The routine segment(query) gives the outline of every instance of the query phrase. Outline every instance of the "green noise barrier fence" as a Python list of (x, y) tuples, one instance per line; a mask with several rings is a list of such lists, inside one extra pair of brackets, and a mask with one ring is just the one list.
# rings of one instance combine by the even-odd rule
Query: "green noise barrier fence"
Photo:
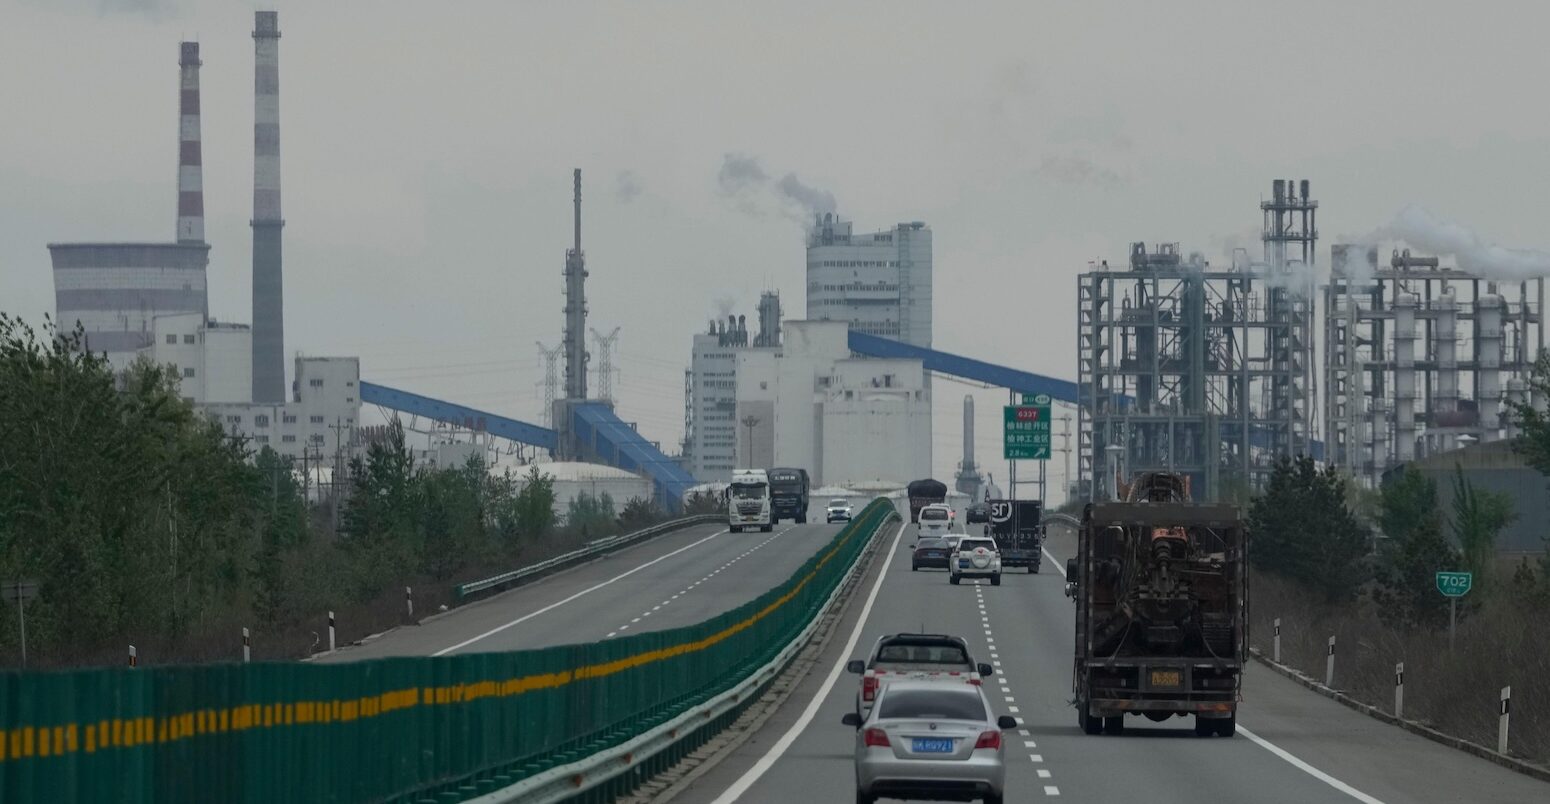
[(270, 663), (3, 673), (0, 680), (0, 802), (453, 802), (494, 790), (626, 741), (732, 686), (772, 658), (814, 618), (877, 529), (895, 510), (886, 500), (875, 500), (800, 569), (754, 601), (693, 626), (592, 643), (514, 652), (371, 660), (348, 664)]

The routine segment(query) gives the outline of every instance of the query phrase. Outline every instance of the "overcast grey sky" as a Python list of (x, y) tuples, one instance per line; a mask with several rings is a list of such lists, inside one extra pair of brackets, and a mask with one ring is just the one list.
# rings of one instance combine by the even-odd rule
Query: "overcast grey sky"
[[(1061, 377), (1075, 377), (1074, 276), (1093, 258), (1123, 259), (1130, 240), (1174, 241), (1216, 257), (1235, 244), (1257, 248), (1258, 204), (1273, 178), (1309, 178), (1321, 207), (1321, 258), (1340, 235), (1373, 232), (1413, 202), (1510, 246), (1550, 247), (1539, 194), (1550, 180), (1550, 111), (1544, 102), (1546, 4), (1530, 2), (970, 2), (405, 2), (333, 0), (256, 5), (246, 0), (0, 0), (0, 308), (36, 320), (53, 308), (47, 241), (171, 238), (175, 206), (177, 41), (201, 41), (211, 312), (222, 319), (249, 320), (253, 8), (278, 6), (280, 12), (288, 350), (361, 356), (365, 378), (533, 420), (539, 410), (537, 340), (558, 341), (572, 167), (584, 168), (591, 325), (621, 328), (620, 412), (669, 445), (680, 437), (689, 336), (728, 298), (749, 315), (759, 290), (780, 289), (790, 318), (803, 314), (803, 233), (774, 199), (728, 199), (716, 179), (727, 153), (755, 157), (772, 177), (793, 172), (866, 230), (922, 219), (934, 229), (936, 343), (942, 348)], [(957, 457), (958, 385), (938, 385), (937, 465), (944, 472)], [(983, 394), (981, 450), (990, 449), (998, 394)]]

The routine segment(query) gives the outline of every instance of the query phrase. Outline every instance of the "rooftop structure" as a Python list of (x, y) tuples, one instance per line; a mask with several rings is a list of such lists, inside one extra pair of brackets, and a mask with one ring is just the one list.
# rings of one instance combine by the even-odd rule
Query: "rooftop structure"
[(807, 319), (847, 321), (854, 331), (892, 339), (916, 346), (929, 347), (932, 342), (932, 232), (922, 222), (902, 223), (891, 229), (863, 235), (853, 234), (851, 222), (839, 220), (831, 213), (819, 217), (809, 235), (807, 249)]

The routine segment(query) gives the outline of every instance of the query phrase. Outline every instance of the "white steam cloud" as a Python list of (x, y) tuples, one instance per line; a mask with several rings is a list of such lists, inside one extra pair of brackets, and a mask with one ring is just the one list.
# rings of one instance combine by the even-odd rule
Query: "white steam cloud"
[(742, 154), (726, 153), (717, 176), (718, 187), (723, 197), (733, 200), (740, 211), (757, 216), (765, 213), (767, 203), (773, 201), (779, 214), (809, 228), (817, 216), (835, 212), (838, 206), (832, 193), (803, 183), (794, 172), (788, 172), (780, 180), (774, 180), (764, 169), (757, 157)]
[(1035, 172), (1041, 177), (1051, 181), (1074, 185), (1088, 185), (1108, 189), (1126, 184), (1127, 180), (1117, 172), (1081, 155), (1045, 157)]
[(642, 182), (634, 172), (629, 170), (619, 171), (616, 177), (616, 197), (620, 203), (627, 204), (639, 197), (643, 191)]
[(1519, 280), (1550, 276), (1550, 253), (1537, 250), (1509, 248), (1483, 240), (1479, 234), (1464, 225), (1441, 219), (1420, 206), (1410, 205), (1401, 210), (1391, 222), (1377, 230), (1365, 240), (1365, 244), (1374, 244), (1385, 241), (1400, 241), (1419, 254), (1453, 257), (1459, 269), (1488, 279)]

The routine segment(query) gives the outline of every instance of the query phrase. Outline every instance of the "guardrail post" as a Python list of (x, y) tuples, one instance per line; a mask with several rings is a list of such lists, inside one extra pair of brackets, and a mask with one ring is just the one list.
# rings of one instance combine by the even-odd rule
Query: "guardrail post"
[(137, 651), (135, 646), (131, 644), (128, 651), (128, 663), (130, 668), (137, 667)]
[(251, 649), (250, 630), (246, 627), (242, 627), (242, 660), (244, 664), (250, 662), (251, 656)]
[(1396, 663), (1395, 670), (1394, 713), (1396, 718), (1403, 718), (1404, 666), (1404, 662)]
[(328, 650), (331, 652), (336, 649), (336, 638), (335, 615), (333, 611), (328, 611)]
[(1501, 689), (1500, 700), (1500, 710), (1498, 736), (1498, 754), (1507, 755), (1508, 743), (1511, 689), (1510, 685)]
[(1280, 636), (1281, 630), (1281, 622), (1280, 618), (1275, 618), (1273, 622), (1274, 626), (1273, 647), (1273, 661), (1279, 664), (1281, 660), (1281, 640)]
[(408, 619), (412, 621), (414, 617), (414, 606), (411, 587), (407, 586), (405, 588), (405, 594)]
[(1326, 670), (1325, 685), (1333, 689), (1333, 682), (1335, 662), (1335, 655), (1336, 637), (1332, 635), (1328, 638), (1327, 651)]

